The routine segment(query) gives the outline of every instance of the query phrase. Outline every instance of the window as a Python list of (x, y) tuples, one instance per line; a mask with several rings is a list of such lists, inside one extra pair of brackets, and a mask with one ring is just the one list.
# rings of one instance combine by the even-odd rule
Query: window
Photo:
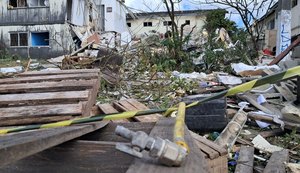
[(28, 2), (28, 6), (31, 7), (40, 7), (49, 6), (49, 0), (27, 0)]
[(49, 6), (49, 0), (9, 0), (9, 4), (8, 9), (18, 8), (31, 7), (44, 7)]
[(267, 29), (272, 30), (275, 28), (275, 19), (273, 19), (269, 22), (268, 27), (269, 28)]
[(188, 25), (190, 25), (190, 20), (186, 20), (185, 23)]
[(171, 26), (172, 25), (172, 21), (164, 21), (163, 24), (165, 26)]
[(10, 36), (10, 46), (28, 46), (28, 35), (29, 34), (25, 33), (19, 32), (21, 33), (11, 33)]
[(144, 22), (144, 27), (152, 27), (152, 22)]
[(31, 42), (32, 46), (49, 46), (49, 32), (40, 32), (36, 33), (31, 33)]
[(298, 0), (292, 0), (292, 8), (296, 6), (297, 6)]
[(112, 7), (107, 7), (106, 10), (107, 14), (108, 13), (112, 12)]
[(130, 27), (131, 27), (131, 23), (127, 23), (127, 26)]
[(14, 7), (27, 7), (27, 1), (25, 0), (9, 0), (9, 6)]

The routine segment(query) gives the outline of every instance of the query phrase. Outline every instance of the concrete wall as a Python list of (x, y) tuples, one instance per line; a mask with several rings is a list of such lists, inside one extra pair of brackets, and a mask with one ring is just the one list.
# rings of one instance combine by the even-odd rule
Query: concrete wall
[(292, 15), (292, 20), (291, 25), (292, 31), (291, 35), (292, 33), (292, 36), (295, 36), (300, 34), (300, 2), (299, 0), (297, 6), (293, 7), (291, 11)]
[(24, 25), (45, 24), (49, 24), (64, 23), (66, 16), (66, 0), (49, 0), (49, 6), (39, 7), (28, 7), (16, 8), (8, 9), (8, 0), (1, 0), (0, 7), (0, 26)]
[[(131, 23), (131, 25), (130, 30), (133, 36), (135, 36), (140, 37), (144, 35), (148, 34), (150, 33), (148, 32), (153, 30), (159, 33), (165, 34), (166, 32), (171, 30), (171, 26), (164, 26), (163, 22), (166, 21), (171, 21), (171, 19), (167, 16), (142, 16), (137, 19), (133, 20), (134, 19), (127, 20), (127, 23)], [(181, 24), (184, 24), (186, 20), (190, 20), (190, 25), (185, 26), (184, 29), (184, 34), (188, 34), (195, 25), (197, 27), (193, 30), (196, 31), (201, 30), (203, 27), (205, 23), (206, 18), (203, 14), (203, 16), (189, 15), (184, 15), (180, 16), (177, 16), (176, 19), (180, 31), (180, 28)], [(144, 26), (144, 22), (152, 22), (152, 27), (146, 27)]]
[[(0, 38), (1, 42), (5, 44), (6, 48), (8, 49), (11, 54), (15, 54), (25, 58), (29, 56), (36, 59), (44, 59), (49, 58), (56, 57), (63, 54), (70, 53), (71, 48), (73, 44), (72, 38), (70, 34), (69, 29), (67, 24), (56, 24), (52, 25), (45, 25), (23, 26), (4, 26), (0, 27)], [(10, 46), (10, 32), (28, 32), (28, 46), (24, 46), (20, 47)], [(49, 31), (49, 46), (32, 46), (31, 39), (31, 32), (40, 32)]]
[[(126, 10), (121, 3), (117, 0), (101, 0), (99, 1), (95, 1), (96, 5), (104, 5), (104, 11), (105, 9), (104, 16), (105, 20), (104, 25), (104, 31), (114, 31), (121, 34), (121, 39), (123, 43), (129, 42), (131, 39), (131, 37), (129, 33), (129, 30), (126, 23)], [(112, 11), (110, 12), (107, 11), (108, 8), (111, 8)]]

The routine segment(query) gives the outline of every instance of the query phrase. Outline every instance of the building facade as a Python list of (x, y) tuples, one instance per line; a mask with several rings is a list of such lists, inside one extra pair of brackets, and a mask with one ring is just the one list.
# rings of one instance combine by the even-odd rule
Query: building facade
[(30, 0), (2, 0), (0, 4), (0, 44), (2, 49), (6, 49), (12, 54), (18, 55), (22, 57), (41, 58), (50, 58), (70, 53), (72, 51), (76, 48), (76, 41), (74, 38), (78, 36), (72, 31), (73, 26), (81, 29), (83, 35), (91, 31), (95, 32), (112, 31), (121, 33), (126, 31), (126, 11), (117, 10), (123, 5), (124, 1), (114, 0)]
[[(278, 22), (279, 22), (278, 15), (279, 8), (278, 3), (277, 3), (272, 6), (272, 7), (267, 14), (265, 14), (262, 18), (258, 20), (257, 25), (259, 29), (259, 33), (256, 33), (260, 35), (259, 40), (259, 47), (261, 50), (265, 48), (272, 48), (276, 47), (277, 34)], [(291, 0), (291, 40), (293, 41), (300, 33), (300, 7), (299, 0)]]
[[(134, 17), (127, 15), (127, 24), (133, 37), (142, 37), (145, 35), (149, 34), (149, 32), (153, 31), (157, 33), (165, 34), (166, 32), (171, 30), (171, 27), (172, 23), (170, 18), (168, 14), (168, 12), (150, 12), (148, 13), (136, 13), (135, 12)], [(189, 33), (194, 29), (195, 31), (197, 30), (201, 30), (205, 24), (206, 19), (206, 15), (209, 10), (190, 10), (188, 11), (176, 11), (175, 14), (175, 20), (179, 28), (183, 24), (188, 24), (184, 27), (183, 34), (185, 35)]]

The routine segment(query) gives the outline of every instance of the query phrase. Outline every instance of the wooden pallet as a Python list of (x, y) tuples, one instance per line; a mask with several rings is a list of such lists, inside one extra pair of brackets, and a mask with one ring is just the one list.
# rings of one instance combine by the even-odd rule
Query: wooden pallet
[[(100, 113), (106, 114), (110, 114), (115, 113), (129, 111), (146, 110), (150, 109), (148, 107), (143, 104), (139, 102), (134, 99), (125, 99), (127, 100), (114, 101), (114, 102), (110, 104), (106, 103), (107, 104), (102, 104), (96, 105), (99, 107), (100, 111)], [(135, 117), (132, 119), (115, 120), (112, 122), (128, 122), (132, 121), (145, 122), (157, 122), (160, 116), (162, 115), (158, 114), (150, 114), (152, 115), (148, 115)]]
[[(46, 172), (68, 173), (91, 172), (95, 173), (100, 172), (128, 172), (196, 172), (227, 173), (227, 154), (226, 150), (198, 135), (190, 132), (186, 129), (186, 139), (191, 151), (184, 165), (178, 168), (174, 167), (171, 168), (160, 165), (151, 158), (147, 157), (142, 160), (134, 158), (115, 149), (116, 142), (129, 142), (113, 133), (117, 125), (121, 125), (135, 131), (143, 131), (152, 136), (158, 136), (163, 138), (172, 140), (173, 137), (172, 130), (174, 126), (174, 119), (170, 118), (164, 118), (156, 122), (149, 122), (149, 119), (141, 119), (135, 121), (148, 121), (146, 122), (126, 122), (120, 123), (110, 122), (106, 127), (104, 122), (99, 122), (95, 129), (88, 125), (74, 126), (63, 128), (44, 130), (39, 130), (35, 132), (29, 132), (13, 134), (1, 139), (8, 144), (0, 147), (0, 155), (7, 158), (4, 164), (0, 164), (0, 172), (7, 173), (11, 172), (18, 173), (41, 172), (48, 173)], [(128, 106), (127, 103), (131, 103), (137, 106), (148, 108), (144, 105), (134, 100), (131, 99), (122, 101), (123, 105), (127, 105), (127, 111), (138, 109)], [(50, 148), (49, 147), (54, 146), (67, 140), (91, 131), (94, 131), (78, 139)], [(96, 112), (109, 111), (109, 109), (105, 109), (101, 105)], [(20, 143), (19, 139), (25, 138)], [(154, 117), (159, 116), (155, 113)], [(114, 104), (105, 104), (111, 106)], [(94, 132), (96, 128), (100, 129)]]
[(27, 72), (20, 74), (14, 78), (10, 78), (0, 79), (0, 126), (17, 125), (54, 122), (73, 118), (79, 116), (89, 116), (91, 108), (95, 103), (99, 86), (100, 86), (99, 69), (85, 69), (83, 70), (72, 70), (50, 71), (41, 71)]

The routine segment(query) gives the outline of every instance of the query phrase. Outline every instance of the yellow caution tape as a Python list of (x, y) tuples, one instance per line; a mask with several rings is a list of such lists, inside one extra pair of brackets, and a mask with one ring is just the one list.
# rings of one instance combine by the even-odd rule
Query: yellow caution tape
[(66, 120), (68, 121), (63, 121), (54, 123), (50, 123), (46, 124), (40, 126), (40, 128), (51, 128), (62, 127), (71, 125), (74, 120)]
[(7, 134), (9, 131), (9, 129), (2, 129), (1, 131), (0, 129), (0, 134)]
[(122, 119), (131, 118), (135, 116), (139, 111), (127, 111), (129, 112), (125, 112), (118, 114), (108, 115), (103, 118), (103, 120), (113, 120)]

